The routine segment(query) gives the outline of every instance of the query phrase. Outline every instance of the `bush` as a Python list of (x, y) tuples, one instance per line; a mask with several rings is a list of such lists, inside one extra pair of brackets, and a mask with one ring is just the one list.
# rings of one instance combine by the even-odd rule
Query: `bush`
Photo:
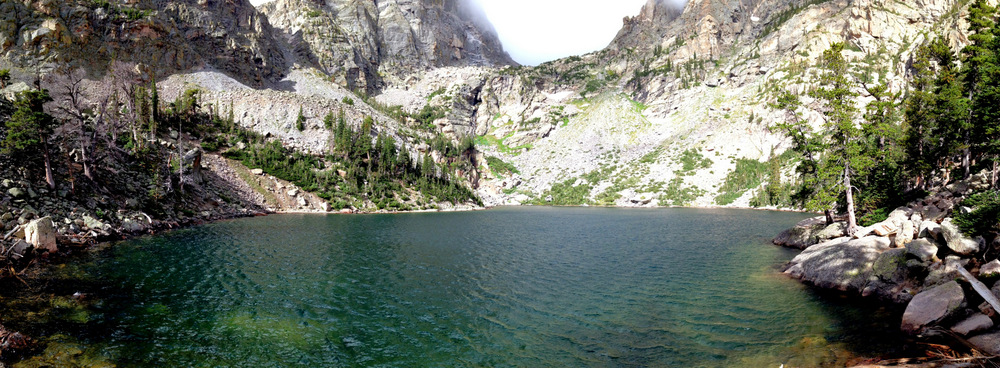
[(955, 223), (967, 234), (983, 235), (1000, 230), (1000, 191), (985, 191), (973, 195), (961, 202), (961, 205), (972, 208), (971, 212), (963, 214), (957, 214), (955, 217)]

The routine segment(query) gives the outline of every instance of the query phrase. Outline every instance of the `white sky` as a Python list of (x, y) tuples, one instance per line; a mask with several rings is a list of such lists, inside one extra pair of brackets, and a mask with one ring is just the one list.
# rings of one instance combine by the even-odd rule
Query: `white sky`
[[(527, 65), (536, 65), (543, 62), (573, 55), (578, 55), (601, 49), (608, 45), (623, 25), (622, 19), (627, 16), (636, 16), (647, 0), (471, 0), (479, 3), (496, 29), (505, 49), (517, 62)], [(271, 0), (249, 0), (256, 6)], [(681, 4), (684, 0), (670, 0)]]
[(529, 65), (536, 65), (543, 62), (573, 55), (578, 55), (601, 49), (608, 45), (623, 25), (622, 19), (627, 16), (636, 16), (647, 0), (473, 0), (479, 3), (496, 29), (506, 51), (519, 63)]

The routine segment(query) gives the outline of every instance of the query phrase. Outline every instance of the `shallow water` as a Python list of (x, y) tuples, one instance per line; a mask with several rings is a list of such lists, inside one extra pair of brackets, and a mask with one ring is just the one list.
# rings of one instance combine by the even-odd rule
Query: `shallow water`
[(771, 237), (806, 216), (801, 214), (743, 210), (556, 208), (501, 208), (484, 212), (353, 216), (280, 215), (223, 222), (120, 243), (82, 265), (98, 301), (90, 303), (83, 327), (27, 327), (72, 336), (85, 350), (126, 367), (287, 367), (383, 366), (402, 367), (529, 367), (810, 366), (837, 366), (866, 357), (888, 354), (899, 344), (897, 313), (859, 305), (854, 301), (821, 296), (780, 275), (777, 269), (797, 252), (768, 245)]

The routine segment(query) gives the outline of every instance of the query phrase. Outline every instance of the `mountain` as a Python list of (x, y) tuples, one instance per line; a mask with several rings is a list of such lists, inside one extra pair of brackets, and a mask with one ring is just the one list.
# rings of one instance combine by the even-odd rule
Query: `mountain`
[(306, 0), (278, 0), (262, 5), (261, 10), (277, 26), (282, 29), (285, 37), (293, 47), (298, 61), (304, 65), (312, 66), (331, 76), (344, 87), (373, 94), (386, 84), (386, 77), (394, 83), (399, 83), (413, 72), (445, 66), (502, 66), (516, 64), (503, 49), (495, 30), (478, 8), (457, 1), (393, 0), (376, 2), (355, 0), (322, 1)]
[[(130, 59), (153, 67), (164, 99), (168, 101), (193, 88), (244, 126), (312, 154), (329, 152), (333, 134), (322, 122), (326, 114), (344, 109), (348, 125), (358, 129), (366, 116), (375, 120), (373, 134), (386, 134), (413, 156), (430, 155), (443, 166), (445, 155), (431, 144), (440, 136), (454, 143), (474, 139), (478, 145), (470, 168), (449, 171), (448, 176), (465, 183), (491, 205), (532, 203), (555, 204), (749, 206), (768, 176), (787, 182), (795, 177), (789, 140), (772, 126), (788, 118), (785, 111), (770, 107), (786, 91), (802, 97), (801, 115), (815, 125), (822, 121), (822, 105), (807, 94), (818, 85), (815, 61), (833, 42), (845, 42), (853, 74), (869, 83), (884, 82), (894, 94), (907, 88), (915, 50), (935, 35), (947, 36), (956, 50), (967, 42), (966, 3), (955, 0), (920, 0), (909, 2), (822, 0), (691, 0), (681, 9), (661, 0), (649, 0), (635, 17), (626, 18), (616, 38), (603, 50), (530, 67), (516, 65), (504, 51), (494, 31), (478, 9), (458, 1), (277, 0), (255, 9), (245, 1), (70, 1), (38, 0), (0, 3), (0, 67), (13, 67), (15, 78), (28, 82), (41, 70), (62, 63), (86, 65), (93, 79), (104, 78), (110, 59)], [(873, 98), (859, 86), (859, 109)]]

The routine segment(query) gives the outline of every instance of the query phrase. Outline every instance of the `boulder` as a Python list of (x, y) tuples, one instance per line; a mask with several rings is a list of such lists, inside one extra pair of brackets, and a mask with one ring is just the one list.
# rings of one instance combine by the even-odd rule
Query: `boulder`
[(930, 271), (923, 281), (923, 285), (925, 288), (929, 288), (943, 284), (961, 277), (961, 275), (958, 270), (958, 265), (965, 266), (968, 264), (968, 260), (963, 260), (959, 259), (955, 256), (947, 256), (944, 261), (939, 261), (935, 262), (928, 268)]
[(871, 273), (868, 278), (869, 282), (865, 285), (861, 291), (861, 295), (866, 297), (871, 296), (877, 296), (881, 298), (888, 299), (901, 304), (909, 301), (913, 297), (909, 292), (910, 284), (907, 282), (909, 273), (906, 256), (906, 250), (902, 248), (895, 248), (883, 252), (879, 254), (872, 265)]
[(259, 176), (264, 174), (264, 171), (261, 169), (252, 169), (250, 170), (251, 174)]
[(15, 199), (19, 199), (23, 198), (28, 194), (23, 189), (19, 188), (9, 188), (7, 192), (11, 197)]
[(980, 267), (979, 276), (981, 278), (992, 278), (1000, 276), (1000, 260), (994, 260)]
[(50, 217), (45, 217), (32, 221), (25, 226), (25, 240), (37, 249), (50, 252), (54, 252), (58, 250), (58, 246), (56, 240), (56, 233)]
[(15, 260), (22, 258), (27, 255), (32, 250), (32, 245), (21, 239), (17, 239), (11, 248), (11, 257)]
[(951, 281), (917, 294), (908, 304), (902, 318), (901, 328), (904, 332), (915, 334), (922, 332), (924, 328), (938, 323), (950, 317), (965, 304), (965, 297), (961, 286), (955, 281)]
[(141, 232), (145, 230), (145, 226), (141, 223), (130, 219), (125, 219), (122, 223), (121, 227), (124, 232), (132, 233), (136, 233)]
[(975, 240), (965, 237), (961, 232), (957, 225), (953, 223), (951, 218), (947, 218), (941, 224), (941, 232), (948, 247), (949, 248), (956, 253), (962, 255), (970, 255), (979, 251), (979, 242)]
[(904, 246), (913, 240), (915, 231), (913, 222), (909, 220), (903, 220), (900, 229), (895, 238), (895, 242), (897, 246)]
[(818, 242), (822, 242), (828, 240), (842, 237), (846, 235), (846, 231), (847, 227), (846, 223), (842, 222), (837, 222), (827, 226), (821, 230), (815, 233), (815, 237)]
[(974, 336), (968, 339), (968, 342), (975, 346), (980, 352), (991, 355), (1000, 355), (1000, 332), (991, 333)]
[(868, 237), (860, 239), (852, 239), (844, 237), (828, 241), (808, 248), (792, 260), (785, 273), (793, 277), (820, 287), (845, 291), (860, 291), (867, 284), (872, 273), (872, 266), (883, 250), (888, 248), (889, 239), (877, 237)]
[(981, 313), (976, 313), (960, 322), (951, 328), (952, 331), (961, 335), (966, 336), (990, 329), (994, 324), (991, 318)]
[(82, 219), (86, 227), (93, 230), (104, 230), (106, 224), (94, 218), (87, 215), (83, 215)]
[(922, 261), (929, 261), (933, 259), (937, 253), (938, 247), (933, 243), (925, 239), (918, 239), (911, 242), (906, 245), (906, 252)]
[(816, 217), (801, 221), (795, 226), (780, 233), (777, 237), (773, 239), (773, 244), (794, 248), (805, 249), (816, 244), (821, 243), (816, 234), (825, 231), (827, 227), (824, 217)]
[(920, 223), (917, 236), (919, 238), (926, 238), (936, 240), (940, 240), (941, 231), (941, 227), (938, 223), (931, 221), (924, 221)]

